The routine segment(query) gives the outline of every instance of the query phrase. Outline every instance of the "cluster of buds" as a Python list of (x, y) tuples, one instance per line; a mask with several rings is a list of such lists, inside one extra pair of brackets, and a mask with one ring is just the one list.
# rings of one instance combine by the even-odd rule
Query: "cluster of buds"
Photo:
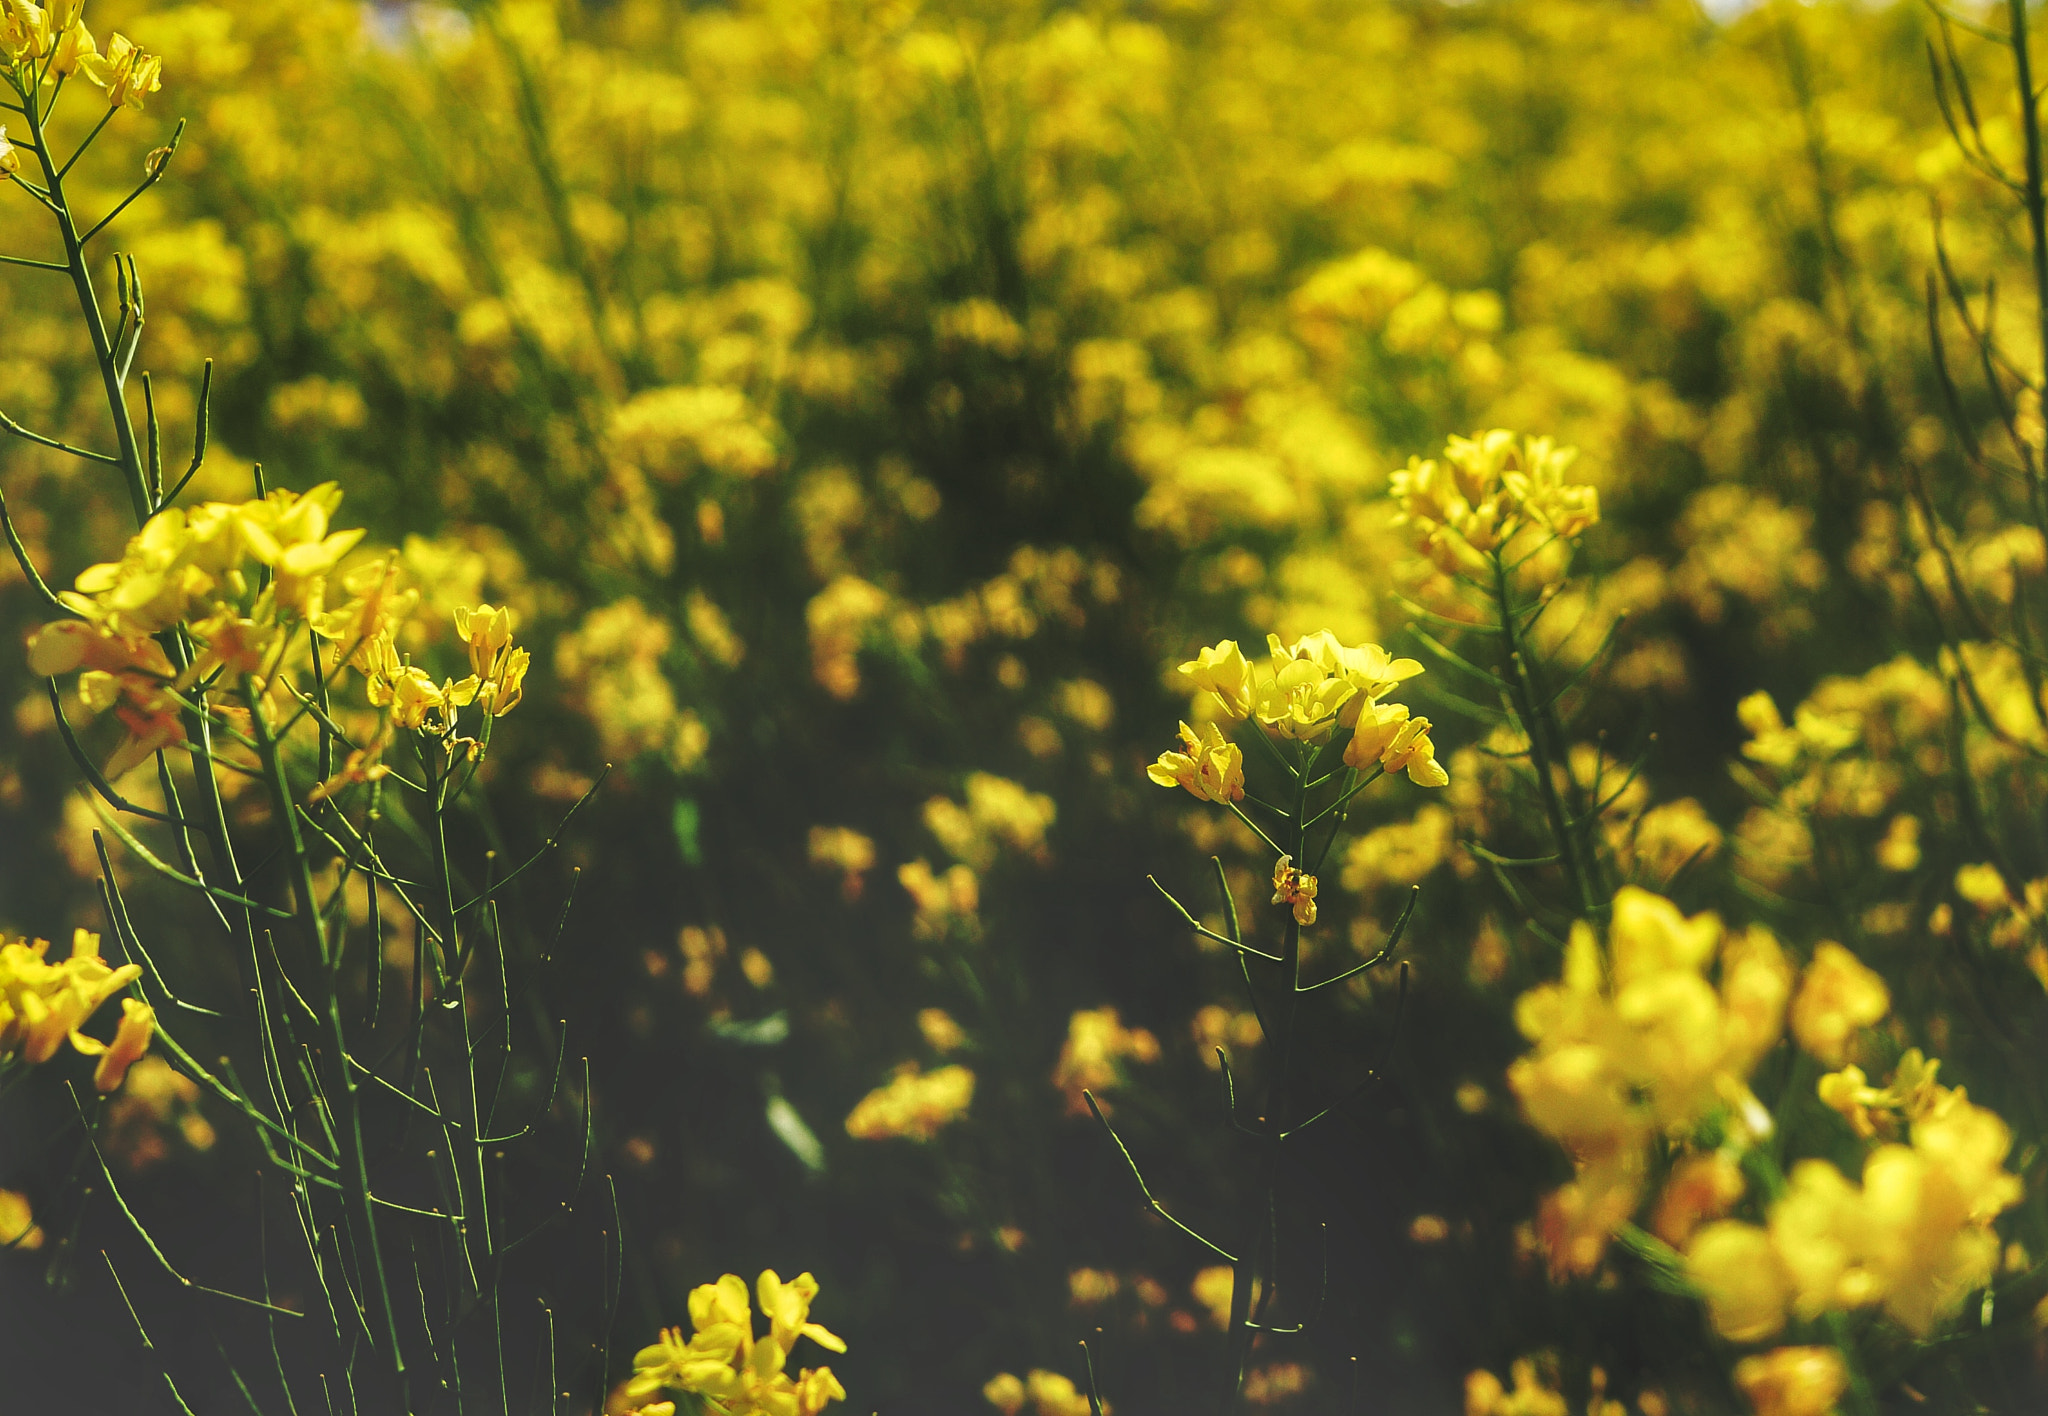
[(711, 1410), (727, 1416), (818, 1416), (831, 1401), (844, 1399), (846, 1393), (829, 1368), (804, 1369), (794, 1378), (784, 1369), (798, 1339), (805, 1336), (832, 1351), (845, 1353), (846, 1343), (808, 1317), (819, 1287), (809, 1272), (785, 1284), (772, 1269), (761, 1273), (755, 1289), (770, 1332), (756, 1338), (747, 1287), (739, 1275), (727, 1274), (716, 1283), (699, 1286), (690, 1294), (689, 1307), (694, 1333), (686, 1339), (679, 1328), (664, 1329), (659, 1341), (636, 1354), (633, 1374), (619, 1395), (635, 1416), (675, 1416), (676, 1402), (659, 1397), (666, 1391), (694, 1394)]
[(36, 85), (76, 73), (106, 92), (111, 106), (141, 110), (145, 97), (161, 88), (161, 59), (116, 32), (103, 55), (83, 21), (84, 0), (52, 0), (46, 5), (30, 0), (0, 0), (0, 55), (20, 88), (26, 82)]
[(149, 1005), (133, 998), (122, 998), (122, 1016), (111, 1044), (101, 1042), (79, 1031), (92, 1014), (141, 975), (140, 965), (109, 966), (99, 955), (99, 935), (82, 929), (75, 931), (70, 955), (56, 964), (47, 961), (48, 940), (18, 940), (0, 944), (0, 1060), (15, 1059), (33, 1066), (49, 1061), (67, 1039), (78, 1053), (99, 1058), (94, 1085), (103, 1093), (118, 1090), (130, 1066), (144, 1055), (154, 1032), (155, 1016)]
[(1414, 526), (1426, 554), (1445, 573), (1478, 574), (1488, 569), (1489, 558), (1527, 530), (1569, 541), (1599, 522), (1598, 491), (1590, 485), (1566, 483), (1565, 476), (1576, 456), (1576, 449), (1559, 447), (1548, 437), (1519, 438), (1509, 430), (1495, 429), (1467, 438), (1451, 436), (1440, 461), (1411, 458), (1408, 466), (1391, 474), (1390, 489), (1398, 508), (1395, 524)]

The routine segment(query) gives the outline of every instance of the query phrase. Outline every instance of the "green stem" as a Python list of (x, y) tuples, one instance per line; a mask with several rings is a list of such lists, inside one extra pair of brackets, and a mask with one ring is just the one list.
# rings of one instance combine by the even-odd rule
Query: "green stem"
[(297, 912), (312, 959), (318, 960), (319, 996), (327, 1045), (321, 1049), (327, 1096), (339, 1105), (334, 1120), (341, 1153), (343, 1183), (358, 1255), (368, 1258), (366, 1280), (372, 1279), (377, 1321), (393, 1376), (409, 1410), (411, 1405), (409, 1384), (381, 1249), (380, 1234), (374, 1210), (356, 1081), (350, 1067), (339, 999), (336, 956), (331, 948), (312, 877), (312, 870), (280, 751), (252, 680), (244, 678), (241, 688), (279, 827), (285, 834)]
[(138, 527), (153, 513), (141, 451), (125, 402), (123, 382), (116, 363), (115, 352), (97, 302), (83, 244), (63, 189), (66, 170), (54, 164), (36, 94), (22, 93), (28, 124), (45, 177), (49, 203), (64, 246), (65, 260), (100, 370), (103, 389), (115, 427), (121, 468)]
[(1505, 642), (1507, 683), (1512, 703), (1528, 740), (1539, 791), (1560, 858), (1575, 893), (1579, 914), (1591, 914), (1592, 899), (1579, 857), (1578, 842), (1568, 820), (1552, 774), (1553, 752), (1562, 750), (1561, 745), (1548, 742), (1548, 720), (1537, 711), (1534, 685), (1522, 640), (1515, 627), (1515, 610), (1507, 570), (1497, 551), (1493, 554), (1494, 596)]

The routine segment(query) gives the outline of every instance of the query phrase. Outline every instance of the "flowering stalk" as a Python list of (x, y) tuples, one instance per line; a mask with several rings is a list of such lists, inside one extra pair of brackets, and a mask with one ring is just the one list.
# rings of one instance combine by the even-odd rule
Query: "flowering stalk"
[[(1246, 942), (1220, 858), (1215, 861), (1229, 933), (1208, 929), (1162, 886), (1162, 893), (1197, 934), (1233, 949), (1249, 1000), (1273, 1052), (1256, 1129), (1237, 1117), (1234, 1078), (1223, 1055), (1231, 1124), (1258, 1147), (1256, 1178), (1241, 1207), (1242, 1238), (1234, 1255), (1167, 1213), (1155, 1200), (1130, 1154), (1089, 1095), (1088, 1105), (1120, 1148), (1149, 1206), (1232, 1267), (1232, 1284), (1218, 1410), (1235, 1408), (1260, 1334), (1300, 1333), (1322, 1300), (1285, 1328), (1270, 1321), (1279, 1287), (1278, 1194), (1286, 1142), (1339, 1106), (1345, 1097), (1310, 1114), (1300, 1105), (1296, 1050), (1301, 998), (1382, 964), (1397, 947), (1413, 910), (1413, 896), (1380, 951), (1354, 967), (1311, 985), (1302, 983), (1302, 932), (1320, 919), (1318, 872), (1348, 820), (1348, 805), (1358, 792), (1392, 772), (1404, 771), (1416, 786), (1441, 787), (1450, 779), (1436, 761), (1429, 721), (1385, 697), (1423, 668), (1413, 660), (1391, 658), (1379, 645), (1346, 646), (1325, 630), (1287, 645), (1269, 636), (1270, 657), (1263, 669), (1250, 664), (1233, 640), (1206, 649), (1179, 669), (1221, 723), (1244, 724), (1282, 773), (1281, 807), (1247, 793), (1244, 753), (1216, 721), (1180, 729), (1184, 750), (1166, 752), (1147, 771), (1152, 780), (1232, 810), (1275, 855), (1272, 904), (1283, 908), (1277, 952)], [(1253, 962), (1280, 993), (1263, 1001)], [(1270, 831), (1244, 812), (1245, 801), (1259, 808), (1271, 821)], [(1378, 1080), (1375, 1066), (1358, 1090)]]

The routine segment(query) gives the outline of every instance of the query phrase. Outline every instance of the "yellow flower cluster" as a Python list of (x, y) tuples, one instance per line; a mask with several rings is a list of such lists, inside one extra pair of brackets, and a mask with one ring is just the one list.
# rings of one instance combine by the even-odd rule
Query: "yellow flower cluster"
[(1892, 1086), (1910, 1123), (1910, 1142), (1880, 1144), (1866, 1156), (1860, 1187), (1825, 1160), (1805, 1160), (1793, 1168), (1785, 1194), (1770, 1207), (1766, 1226), (1724, 1219), (1702, 1227), (1687, 1249), (1688, 1272), (1705, 1297), (1716, 1328), (1731, 1340), (1754, 1343), (1780, 1332), (1790, 1314), (1807, 1320), (1827, 1311), (1877, 1306), (1914, 1336), (1923, 1337), (1993, 1275), (2002, 1249), (1991, 1222), (2023, 1196), (2022, 1181), (2003, 1167), (2012, 1135), (1998, 1115), (1970, 1103), (1962, 1089), (1942, 1089), (1916, 1058), (1911, 1077), (1903, 1065)]
[[(40, 80), (78, 73), (107, 93), (111, 106), (141, 110), (145, 96), (158, 91), (161, 85), (161, 57), (149, 54), (117, 32), (103, 57), (81, 19), (85, 0), (50, 0), (44, 5), (31, 0), (0, 0), (0, 54), (20, 83), (32, 73)], [(47, 58), (48, 64), (39, 72), (32, 66)]]
[(1526, 529), (1563, 540), (1577, 537), (1599, 521), (1598, 493), (1592, 485), (1567, 483), (1565, 476), (1577, 456), (1576, 449), (1559, 447), (1548, 437), (1520, 438), (1510, 430), (1496, 429), (1448, 440), (1441, 462), (1411, 458), (1407, 467), (1394, 472), (1388, 487), (1397, 505), (1395, 524), (1412, 526), (1429, 558), (1445, 573), (1477, 574), (1488, 569), (1490, 556), (1508, 546)]
[[(1630, 885), (1616, 894), (1604, 953), (1590, 925), (1575, 924), (1566, 949), (1563, 978), (1525, 993), (1516, 1003), (1516, 1023), (1536, 1048), (1511, 1066), (1507, 1078), (1530, 1122), (1564, 1146), (1580, 1167), (1577, 1179), (1545, 1199), (1538, 1228), (1554, 1275), (1587, 1274), (1597, 1267), (1609, 1236), (1634, 1214), (1646, 1176), (1648, 1143), (1657, 1134), (1683, 1138), (1714, 1111), (1726, 1109), (1734, 1134), (1767, 1132), (1770, 1120), (1748, 1088), (1749, 1073), (1780, 1036), (1793, 973), (1774, 937), (1759, 927), (1731, 936), (1711, 912), (1686, 918), (1670, 900)], [(1705, 975), (1719, 958), (1719, 988)]]
[(101, 1093), (118, 1090), (129, 1069), (147, 1050), (156, 1023), (152, 1007), (134, 998), (122, 998), (122, 1015), (112, 1044), (102, 1043), (79, 1030), (97, 1009), (142, 975), (140, 965), (109, 966), (99, 955), (99, 935), (80, 929), (75, 931), (70, 954), (58, 963), (47, 962), (48, 940), (0, 942), (0, 1060), (16, 1059), (31, 1066), (51, 1060), (67, 1037), (78, 1053), (99, 1058), (93, 1081)]
[[(286, 662), (303, 649), (306, 625), (333, 645), (334, 668), (351, 661), (411, 607), (411, 599), (393, 591), (389, 562), (372, 562), (339, 576), (338, 565), (363, 537), (360, 530), (330, 530), (330, 518), (342, 497), (332, 482), (301, 495), (280, 488), (261, 499), (161, 511), (130, 539), (120, 561), (89, 566), (59, 598), (80, 618), (46, 625), (29, 640), (31, 671), (47, 677), (80, 670), (79, 697), (96, 710), (112, 709), (130, 733), (106, 767), (113, 778), (184, 737), (179, 694), (217, 672), (233, 683), (249, 681), (259, 695), (273, 688)], [(199, 649), (183, 673), (175, 673), (155, 636), (181, 624)]]
[(755, 1336), (747, 1285), (733, 1273), (693, 1290), (688, 1302), (694, 1333), (686, 1339), (678, 1328), (664, 1329), (658, 1342), (640, 1351), (622, 1395), (637, 1416), (675, 1416), (676, 1402), (657, 1398), (666, 1391), (694, 1394), (718, 1416), (817, 1416), (830, 1403), (847, 1395), (828, 1367), (802, 1369), (794, 1379), (785, 1370), (798, 1338), (807, 1337), (834, 1352), (845, 1353), (846, 1343), (808, 1317), (819, 1289), (809, 1272), (785, 1284), (772, 1269), (760, 1274), (755, 1292), (770, 1328), (765, 1336)]
[[(1418, 661), (1393, 658), (1378, 644), (1347, 645), (1324, 629), (1285, 645), (1278, 635), (1268, 636), (1269, 659), (1261, 672), (1231, 639), (1205, 649), (1177, 669), (1192, 691), (1210, 696), (1216, 716), (1230, 724), (1251, 718), (1272, 737), (1321, 745), (1341, 730), (1349, 733), (1342, 758), (1347, 766), (1360, 770), (1405, 771), (1418, 786), (1441, 787), (1450, 779), (1436, 760), (1428, 718), (1412, 717), (1405, 706), (1381, 701), (1394, 687), (1423, 671)], [(1155, 784), (1182, 787), (1199, 798), (1220, 803), (1236, 802), (1243, 794), (1243, 755), (1214, 722), (1206, 722), (1199, 731), (1182, 722), (1183, 751), (1165, 753), (1146, 771)]]
[(976, 1079), (973, 1070), (956, 1064), (922, 1074), (915, 1063), (904, 1063), (889, 1083), (866, 1094), (845, 1120), (846, 1133), (857, 1139), (906, 1138), (921, 1141), (931, 1140), (944, 1126), (962, 1117), (972, 1101)]

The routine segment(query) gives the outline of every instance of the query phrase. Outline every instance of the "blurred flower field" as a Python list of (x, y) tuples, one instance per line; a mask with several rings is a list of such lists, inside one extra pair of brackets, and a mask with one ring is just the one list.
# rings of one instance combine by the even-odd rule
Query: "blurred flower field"
[(464, 4), (0, 0), (0, 620), (0, 1405), (210, 1412), (885, 1413), (1443, 1412), (1482, 1416), (2030, 1412), (2048, 1400), (2048, 216), (2028, 6), (1636, 0), (464, 0)]

